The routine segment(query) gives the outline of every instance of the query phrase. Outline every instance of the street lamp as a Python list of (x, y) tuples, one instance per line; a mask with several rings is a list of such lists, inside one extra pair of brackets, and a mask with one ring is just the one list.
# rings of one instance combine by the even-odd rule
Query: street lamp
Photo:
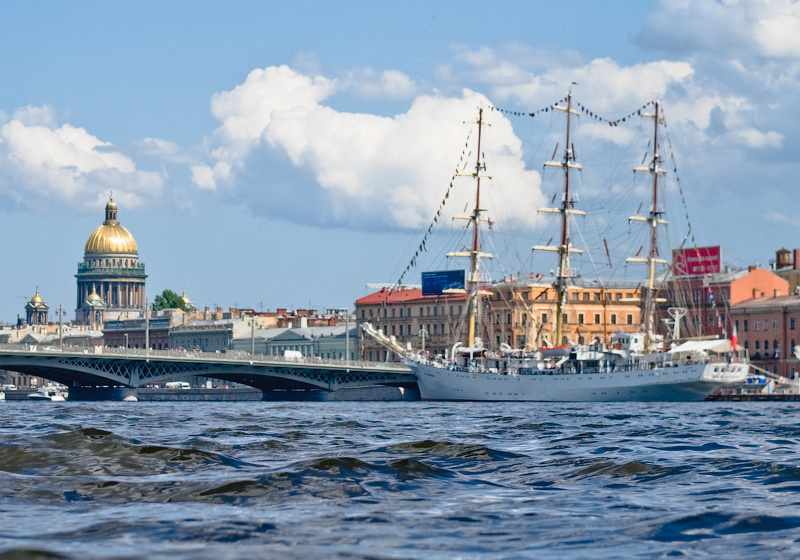
[(349, 312), (348, 308), (343, 310), (339, 310), (338, 314), (341, 319), (342, 313), (345, 317), (346, 339), (346, 351), (345, 356), (346, 364), (349, 365), (350, 356), (349, 347), (350, 347), (349, 340)]
[(55, 312), (55, 313), (59, 320), (59, 348), (63, 351), (63, 336), (62, 319), (66, 312), (60, 304), (58, 309)]
[(127, 358), (128, 356), (128, 352), (129, 344), (128, 342), (129, 338), (129, 334), (127, 333), (124, 334), (125, 339), (126, 355)]

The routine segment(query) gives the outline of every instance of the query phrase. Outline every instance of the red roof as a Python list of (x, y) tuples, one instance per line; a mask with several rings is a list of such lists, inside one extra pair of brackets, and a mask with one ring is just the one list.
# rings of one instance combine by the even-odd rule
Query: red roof
[(465, 300), (465, 294), (451, 295), (445, 295), (423, 296), (421, 289), (401, 289), (397, 290), (381, 289), (380, 291), (375, 292), (357, 300), (355, 305), (394, 304), (412, 302), (425, 302), (446, 301), (450, 300), (457, 301), (461, 301)]

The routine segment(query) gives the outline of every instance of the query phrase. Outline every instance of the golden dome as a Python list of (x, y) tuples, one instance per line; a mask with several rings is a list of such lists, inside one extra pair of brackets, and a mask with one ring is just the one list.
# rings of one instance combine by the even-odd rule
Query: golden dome
[(35, 296), (30, 300), (30, 303), (43, 303), (43, 299), (40, 296), (37, 288)]
[(88, 297), (87, 301), (92, 302), (100, 301), (101, 299), (99, 295), (97, 294), (95, 286), (93, 284), (92, 288), (92, 292)]
[(118, 224), (112, 225), (103, 224), (94, 231), (86, 243), (85, 248), (85, 252), (110, 253), (138, 253), (137, 245), (132, 235), (122, 226)]
[(133, 237), (117, 220), (117, 206), (112, 197), (105, 208), (106, 218), (103, 224), (94, 231), (87, 241), (85, 247), (85, 252), (138, 254), (138, 249), (135, 241)]

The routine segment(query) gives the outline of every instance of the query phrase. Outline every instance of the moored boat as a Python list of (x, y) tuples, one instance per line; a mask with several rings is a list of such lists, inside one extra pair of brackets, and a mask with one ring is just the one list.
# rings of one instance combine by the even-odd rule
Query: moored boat
[(55, 386), (49, 385), (44, 387), (41, 387), (34, 392), (29, 394), (27, 398), (30, 400), (37, 401), (66, 402), (66, 393)]

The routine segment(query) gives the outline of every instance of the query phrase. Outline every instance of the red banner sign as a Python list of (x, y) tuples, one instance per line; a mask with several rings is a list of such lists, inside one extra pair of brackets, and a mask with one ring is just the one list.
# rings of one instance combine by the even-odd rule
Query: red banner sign
[(719, 273), (721, 270), (721, 250), (719, 246), (704, 247), (685, 249), (673, 251), (674, 275), (680, 276), (700, 274)]

